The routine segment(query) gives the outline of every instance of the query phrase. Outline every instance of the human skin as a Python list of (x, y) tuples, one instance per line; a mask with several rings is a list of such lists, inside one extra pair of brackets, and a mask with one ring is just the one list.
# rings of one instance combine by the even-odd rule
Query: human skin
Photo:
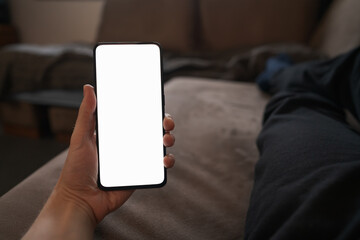
[[(109, 213), (115, 210), (125, 203), (135, 190), (104, 191), (100, 190), (97, 185), (98, 162), (95, 129), (95, 121), (96, 97), (93, 87), (89, 85), (85, 85), (83, 89), (84, 95), (79, 111), (78, 116), (71, 139), (67, 158), (57, 184), (43, 208), (33, 224), (22, 239), (92, 239), (94, 230), (97, 224)], [(174, 136), (169, 132), (174, 129), (174, 122), (170, 115), (166, 114), (163, 123), (165, 133), (163, 140), (165, 147), (170, 147), (174, 144), (175, 140)], [(167, 169), (173, 167), (175, 160), (173, 154), (169, 154), (164, 157), (164, 165)], [(142, 144), (139, 138), (139, 144)]]

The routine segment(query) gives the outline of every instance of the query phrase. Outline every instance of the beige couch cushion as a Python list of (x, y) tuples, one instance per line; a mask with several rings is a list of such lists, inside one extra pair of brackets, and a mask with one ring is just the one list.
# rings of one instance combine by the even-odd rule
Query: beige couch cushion
[[(172, 114), (176, 123), (175, 135), (176, 139), (175, 146), (167, 151), (175, 154), (177, 161), (173, 169), (168, 170), (168, 181), (165, 187), (157, 189), (138, 190), (121, 208), (105, 218), (96, 229), (95, 239), (207, 239), (239, 239), (243, 238), (244, 223), (253, 181), (253, 169), (258, 157), (255, 140), (260, 129), (263, 109), (266, 100), (254, 84), (229, 82), (190, 78), (180, 78), (169, 81), (165, 86), (166, 102), (166, 111)], [(66, 156), (64, 152), (0, 198), (0, 239), (19, 239), (34, 220), (56, 182)]]
[(145, 0), (108, 0), (104, 8), (102, 21), (100, 25), (98, 36), (98, 41), (108, 42), (123, 41), (155, 41), (160, 43), (164, 49), (179, 51), (187, 51), (193, 48), (194, 42), (193, 38), (194, 32), (194, 9), (192, 0), (153, 0), (149, 1)]
[(322, 52), (326, 54), (331, 57), (333, 57), (337, 55), (348, 51), (360, 44), (360, 0), (335, 0), (332, 4), (330, 8), (327, 12), (315, 34), (311, 42), (312, 47), (317, 48)]
[(319, 8), (319, 0), (242, 0), (199, 0), (200, 4), (201, 27), (203, 34), (204, 49), (222, 50), (249, 47), (261, 44), (276, 42), (289, 42), (304, 43), (307, 41), (316, 21)]

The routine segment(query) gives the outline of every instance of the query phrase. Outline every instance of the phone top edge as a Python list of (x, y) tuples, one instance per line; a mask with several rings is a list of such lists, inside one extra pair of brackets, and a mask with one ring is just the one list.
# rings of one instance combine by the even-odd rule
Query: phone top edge
[(98, 46), (105, 45), (142, 45), (140, 44), (146, 45), (146, 44), (150, 45), (150, 44), (158, 46), (161, 51), (162, 49), (162, 47), (160, 43), (155, 41), (147, 41), (143, 42), (137, 41), (130, 41), (128, 42), (97, 42), (94, 46), (94, 51)]

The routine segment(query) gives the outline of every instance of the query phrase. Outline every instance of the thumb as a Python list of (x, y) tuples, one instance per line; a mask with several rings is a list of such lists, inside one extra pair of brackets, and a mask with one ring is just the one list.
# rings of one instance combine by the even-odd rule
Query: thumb
[(73, 133), (72, 138), (73, 141), (73, 138), (78, 139), (82, 139), (85, 137), (93, 137), (95, 128), (95, 118), (94, 114), (96, 106), (96, 98), (95, 94), (94, 89), (92, 86), (87, 84), (83, 86), (83, 94), (84, 96), (81, 104), (79, 110), (78, 115)]

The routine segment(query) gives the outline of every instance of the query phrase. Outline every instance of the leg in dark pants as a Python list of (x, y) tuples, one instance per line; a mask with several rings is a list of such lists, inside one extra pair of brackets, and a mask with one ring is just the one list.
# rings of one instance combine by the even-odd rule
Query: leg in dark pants
[(345, 119), (344, 108), (348, 109), (359, 121), (360, 113), (360, 49), (355, 50), (331, 61), (317, 63), (305, 64), (286, 69), (277, 75), (272, 82), (277, 93), (269, 103), (265, 111), (263, 128), (257, 142), (260, 153), (260, 157), (255, 170), (255, 182), (249, 207), (246, 225), (246, 239), (355, 239), (360, 236), (360, 135), (347, 124)]

